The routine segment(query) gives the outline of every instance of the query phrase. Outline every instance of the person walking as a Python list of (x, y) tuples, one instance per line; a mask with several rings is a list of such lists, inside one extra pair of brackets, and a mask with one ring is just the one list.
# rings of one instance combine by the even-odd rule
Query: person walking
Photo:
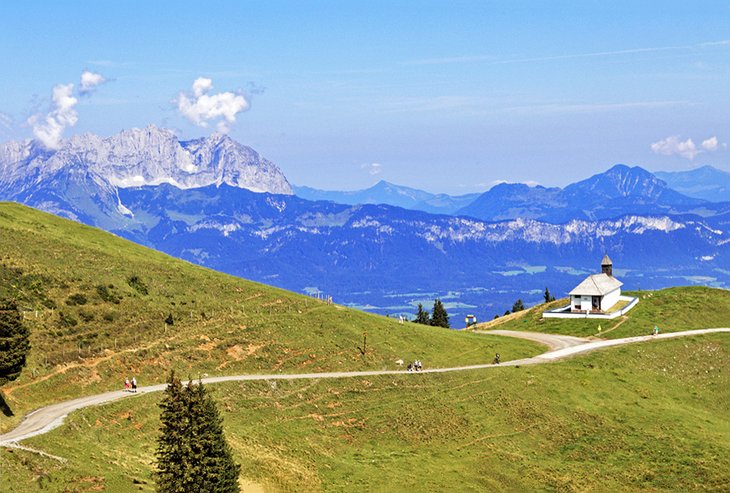
[(133, 377), (131, 382), (132, 388), (132, 392), (137, 392), (137, 384), (136, 377)]
[(124, 387), (125, 391), (128, 392), (130, 391), (130, 382), (128, 378), (125, 378)]

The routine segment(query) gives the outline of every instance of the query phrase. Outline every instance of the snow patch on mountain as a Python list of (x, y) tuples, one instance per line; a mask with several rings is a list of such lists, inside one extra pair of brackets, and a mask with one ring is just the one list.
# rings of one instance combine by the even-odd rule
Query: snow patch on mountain
[(214, 220), (207, 220), (199, 222), (194, 225), (189, 227), (188, 230), (192, 232), (198, 231), (202, 229), (207, 229), (216, 230), (220, 232), (224, 237), (228, 237), (232, 233), (241, 229), (241, 227), (238, 223), (230, 222), (226, 223)]

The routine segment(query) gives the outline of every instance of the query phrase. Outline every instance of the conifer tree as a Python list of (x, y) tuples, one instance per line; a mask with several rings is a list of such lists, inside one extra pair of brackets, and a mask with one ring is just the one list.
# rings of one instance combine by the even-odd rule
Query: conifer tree
[(547, 287), (545, 288), (544, 297), (545, 303), (549, 303), (550, 302), (555, 301), (555, 297), (551, 294), (548, 288)]
[(423, 309), (423, 305), (419, 302), (418, 308), (414, 322), (420, 324), (426, 325), (430, 325), (431, 323), (429, 312)]
[(191, 409), (195, 418), (192, 423), (193, 435), (199, 439), (193, 448), (193, 454), (197, 462), (193, 468), (198, 470), (195, 480), (196, 488), (192, 491), (201, 492), (205, 491), (226, 493), (239, 491), (238, 478), (241, 466), (234, 462), (231, 449), (223, 433), (222, 418), (213, 399), (207, 392), (201, 382), (192, 387), (188, 383), (188, 390), (191, 396)]
[(523, 302), (520, 298), (513, 304), (512, 308), (512, 312), (515, 313), (521, 311), (525, 309)]
[(190, 381), (185, 388), (172, 372), (161, 405), (162, 433), (158, 440), (157, 459), (158, 469), (156, 475), (157, 491), (163, 493), (200, 493), (204, 492), (231, 493), (239, 491), (238, 478), (241, 467), (234, 462), (230, 448), (223, 434), (222, 419), (212, 398), (208, 394), (201, 382), (194, 384)]
[(160, 406), (162, 410), (160, 417), (161, 423), (161, 434), (158, 438), (158, 444), (156, 453), (157, 463), (156, 479), (158, 492), (171, 493), (185, 493), (184, 480), (190, 457), (189, 441), (187, 437), (189, 430), (189, 418), (183, 393), (183, 385), (172, 371), (168, 380), (168, 385), (165, 391)]
[(22, 324), (22, 317), (14, 300), (9, 301), (0, 302), (0, 387), (8, 382), (16, 379), (20, 374), (26, 362), (26, 357), (30, 349), (29, 334), (29, 329)]
[(431, 325), (436, 326), (448, 328), (450, 327), (449, 322), (449, 318), (447, 312), (442, 303), (439, 299), (435, 299), (431, 320)]

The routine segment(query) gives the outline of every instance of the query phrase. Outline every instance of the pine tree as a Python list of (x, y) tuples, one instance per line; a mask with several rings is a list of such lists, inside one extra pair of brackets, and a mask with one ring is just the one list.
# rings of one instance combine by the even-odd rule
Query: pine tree
[(431, 325), (436, 326), (448, 328), (450, 327), (449, 322), (449, 318), (447, 312), (442, 303), (439, 299), (435, 299), (431, 320)]
[(423, 309), (423, 305), (419, 302), (417, 313), (414, 322), (420, 324), (426, 325), (430, 325), (431, 323), (429, 312)]
[(170, 375), (167, 387), (160, 405), (162, 410), (160, 418), (161, 422), (161, 434), (158, 439), (158, 444), (156, 453), (157, 463), (156, 479), (158, 492), (165, 493), (185, 493), (184, 481), (187, 470), (190, 466), (190, 450), (188, 437), (189, 429), (189, 419), (181, 382), (172, 371)]
[(512, 312), (515, 313), (521, 311), (525, 309), (523, 302), (520, 298), (513, 304), (512, 308)]
[(201, 382), (194, 384), (190, 381), (185, 388), (172, 372), (161, 405), (162, 433), (158, 440), (156, 481), (158, 492), (165, 493), (211, 492), (230, 493), (239, 491), (238, 478), (241, 466), (234, 462), (230, 447), (226, 441), (223, 432), (222, 421), (214, 401), (208, 394)]
[(552, 295), (547, 287), (545, 288), (544, 297), (545, 303), (549, 303), (550, 302), (555, 301), (555, 297), (553, 296)]
[(192, 450), (197, 462), (193, 468), (198, 470), (195, 491), (200, 492), (206, 491), (226, 493), (239, 491), (238, 478), (240, 471), (240, 466), (234, 462), (231, 449), (223, 433), (222, 418), (219, 413), (215, 403), (202, 384), (199, 383), (192, 388), (190, 383), (187, 388), (190, 393), (192, 414), (195, 418), (192, 423), (194, 436), (199, 438)]
[(29, 329), (22, 324), (22, 317), (14, 300), (4, 302), (0, 302), (0, 387), (8, 382), (16, 379), (20, 374), (26, 362), (26, 357), (30, 349), (29, 334)]

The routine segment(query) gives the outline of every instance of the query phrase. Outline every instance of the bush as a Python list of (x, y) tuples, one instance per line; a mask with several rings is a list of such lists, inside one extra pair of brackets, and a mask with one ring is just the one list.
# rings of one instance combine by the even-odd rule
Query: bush
[(118, 304), (120, 303), (120, 298), (111, 291), (110, 288), (113, 289), (113, 285), (109, 285), (110, 287), (103, 285), (99, 285), (95, 288), (99, 296), (103, 301)]
[(84, 305), (88, 302), (86, 296), (80, 293), (76, 293), (68, 297), (65, 303), (70, 306), (80, 305)]
[(59, 326), (64, 327), (73, 327), (77, 325), (78, 323), (79, 322), (70, 315), (63, 312), (59, 312)]
[(117, 317), (116, 313), (114, 312), (107, 312), (109, 313), (105, 313), (102, 318), (106, 321), (109, 322), (113, 322)]
[(138, 292), (143, 295), (148, 295), (148, 288), (146, 284), (136, 275), (128, 277), (127, 281), (130, 287), (131, 287)]

